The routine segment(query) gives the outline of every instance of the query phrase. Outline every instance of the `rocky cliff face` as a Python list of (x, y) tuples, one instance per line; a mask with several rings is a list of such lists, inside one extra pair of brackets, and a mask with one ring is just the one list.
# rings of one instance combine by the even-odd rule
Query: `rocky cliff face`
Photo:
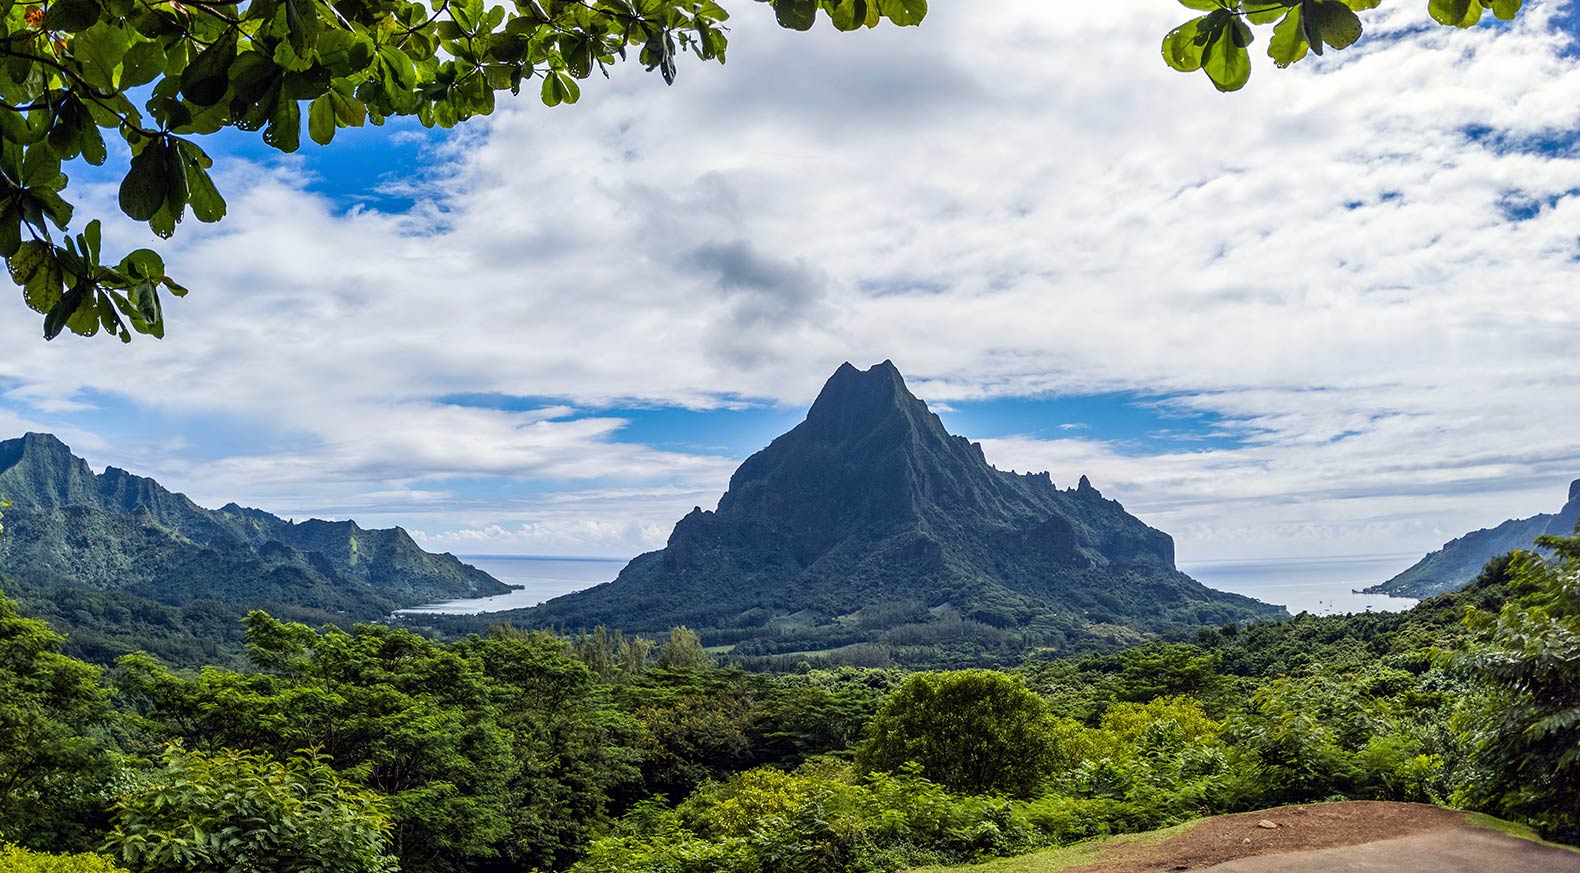
[(1175, 570), (1172, 540), (1106, 499), (1083, 477), (1076, 488), (1059, 489), (1048, 474), (1016, 475), (989, 466), (979, 445), (948, 433), (939, 418), (907, 390), (899, 370), (886, 361), (864, 372), (846, 363), (831, 377), (802, 423), (741, 464), (714, 512), (697, 509), (678, 522), (665, 549), (637, 557), (614, 582), (549, 602), (512, 619), (540, 625), (576, 626), (611, 625), (633, 630), (661, 630), (678, 623), (715, 630), (713, 637), (741, 640), (741, 650), (767, 650), (802, 643), (808, 628), (823, 628), (828, 641), (880, 639), (881, 633), (850, 634), (839, 630), (862, 625), (861, 611), (926, 618), (905, 625), (968, 624), (1015, 631), (1043, 625), (1048, 645), (1066, 645), (1117, 626), (1145, 634), (1283, 613), (1244, 597), (1209, 590)]
[(1454, 539), (1391, 579), (1364, 591), (1403, 597), (1424, 598), (1456, 590), (1473, 581), (1488, 562), (1496, 557), (1517, 549), (1534, 549), (1535, 540), (1542, 535), (1568, 536), (1574, 534), (1580, 518), (1580, 479), (1570, 484), (1567, 504), (1555, 514), (1541, 514), (1525, 519), (1508, 520), (1492, 528), (1479, 530)]
[(0, 572), (36, 583), (124, 591), (171, 605), (209, 599), (245, 605), (302, 607), (360, 619), (378, 618), (395, 608), (443, 599), (503, 593), (509, 588), (451, 556), (427, 554), (401, 529), (367, 531), (350, 522), (311, 521), (296, 525), (264, 512), (230, 505), (218, 511), (208, 510), (149, 479), (112, 467), (97, 475), (61, 441), (48, 434), (32, 434), (0, 442), (0, 494), (13, 503), (6, 511), (6, 533), (0, 537)]

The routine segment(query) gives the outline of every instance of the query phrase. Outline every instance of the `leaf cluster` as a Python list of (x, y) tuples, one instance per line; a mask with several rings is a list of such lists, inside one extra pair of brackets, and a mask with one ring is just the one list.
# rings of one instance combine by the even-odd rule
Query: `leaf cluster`
[(163, 766), (118, 800), (107, 848), (129, 867), (147, 873), (179, 873), (183, 871), (267, 869), (279, 873), (391, 873), (398, 869), (387, 848), (391, 827), (382, 797), (344, 782), (320, 753), (299, 753), (282, 762), (263, 755), (230, 750), (209, 754), (171, 745), (163, 754)]
[[(1381, 0), (1178, 0), (1184, 7), (1205, 13), (1182, 24), (1163, 37), (1162, 53), (1166, 64), (1181, 72), (1203, 72), (1220, 92), (1238, 91), (1248, 83), (1252, 70), (1249, 48), (1255, 41), (1254, 27), (1271, 27), (1267, 55), (1282, 69), (1313, 55), (1322, 56), (1329, 50), (1345, 50), (1359, 41), (1364, 31), (1359, 13), (1379, 7)], [(1478, 24), (1486, 10), (1502, 21), (1515, 18), (1524, 0), (1429, 0), (1431, 17), (1440, 24), (1464, 28)]]
[[(198, 139), (229, 128), (256, 134), (271, 147), (290, 154), (301, 146), (304, 122), (311, 141), (328, 146), (340, 129), (413, 116), (426, 126), (447, 128), (494, 111), (498, 94), (532, 88), (546, 106), (576, 103), (587, 78), (631, 59), (673, 83), (681, 54), (723, 63), (728, 12), (714, 0), (516, 0), (507, 7), (471, 0), (59, 0), (41, 5), (5, 0), (0, 3), (0, 252), (28, 305), (43, 316), (46, 339), (67, 330), (86, 336), (102, 331), (128, 342), (134, 333), (163, 336), (161, 293), (184, 294), (153, 250), (139, 249), (118, 260), (103, 260), (97, 219), (70, 234), (74, 210), (62, 164), (79, 159), (94, 166), (129, 156), (118, 199), (120, 211), (167, 239), (188, 214), (201, 222), (219, 222), (228, 210)], [(920, 23), (927, 0), (766, 0), (783, 26), (807, 30), (821, 12), (839, 29)]]

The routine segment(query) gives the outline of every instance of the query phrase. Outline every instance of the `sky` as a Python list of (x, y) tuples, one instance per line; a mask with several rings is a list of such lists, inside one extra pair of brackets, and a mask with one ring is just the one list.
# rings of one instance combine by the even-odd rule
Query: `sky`
[[(240, 134), (210, 141), (231, 215), (215, 227), (189, 222), (167, 243), (126, 222), (108, 225), (106, 246), (156, 245), (193, 294), (168, 304), (165, 341), (43, 340), (18, 294), (0, 295), (0, 435), (53, 431), (91, 462), (149, 475), (211, 507), (234, 500), (291, 517), (355, 518), (366, 526), (404, 525), (429, 549), (466, 553), (627, 557), (660, 546), (686, 510), (715, 505), (737, 463), (794, 424), (836, 366), (892, 360), (953, 431), (981, 441), (996, 466), (1092, 483), (1176, 540), (1181, 561), (1400, 555), (1400, 567), (1459, 533), (1559, 507), (1580, 466), (1580, 381), (1575, 375), (1580, 249), (1580, 61), (1577, 0), (1535, 0), (1516, 23), (1459, 31), (1429, 25), (1425, 0), (1392, 0), (1366, 16), (1368, 35), (1356, 48), (1279, 72), (1261, 54), (1250, 86), (1230, 96), (1162, 64), (1160, 37), (1193, 13), (1165, 0), (1085, 5), (1078, 16), (1047, 0), (937, 1), (919, 29), (780, 31), (760, 3), (735, 2), (728, 65), (685, 64), (672, 88), (634, 66), (587, 83), (580, 104), (547, 109), (531, 99), (503, 100), (497, 115), (446, 134), (408, 123), (340, 133), (335, 145), (281, 157)], [(82, 213), (113, 213), (114, 179), (73, 168)]]

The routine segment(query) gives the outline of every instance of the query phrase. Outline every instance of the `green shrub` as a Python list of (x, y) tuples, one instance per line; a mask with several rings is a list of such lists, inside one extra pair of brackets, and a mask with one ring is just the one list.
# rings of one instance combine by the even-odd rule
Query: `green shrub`
[(123, 868), (116, 866), (112, 860), (102, 855), (90, 854), (50, 854), (31, 851), (15, 845), (0, 844), (0, 873), (128, 873)]
[(397, 869), (394, 858), (385, 852), (390, 825), (379, 795), (341, 781), (321, 755), (304, 753), (282, 763), (265, 756), (225, 750), (208, 755), (172, 746), (166, 750), (163, 767), (115, 804), (115, 826), (106, 844), (125, 864), (143, 873), (181, 873), (185, 871), (256, 870), (272, 873), (383, 873)]
[(814, 762), (791, 773), (765, 768), (744, 772), (725, 781), (705, 785), (673, 810), (663, 810), (650, 803), (639, 805), (619, 823), (613, 836), (594, 842), (585, 858), (573, 869), (579, 873), (875, 873), (921, 864), (963, 862), (1027, 851), (1046, 844), (1013, 802), (997, 797), (953, 795), (909, 769), (857, 779), (847, 766)]

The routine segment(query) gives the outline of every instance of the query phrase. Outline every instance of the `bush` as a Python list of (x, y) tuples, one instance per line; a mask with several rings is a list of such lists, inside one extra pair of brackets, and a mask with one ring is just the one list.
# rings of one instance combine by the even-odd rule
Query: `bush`
[(643, 803), (621, 820), (614, 836), (594, 842), (586, 857), (573, 870), (577, 873), (822, 873), (829, 871), (876, 873), (922, 864), (962, 862), (1027, 851), (1045, 843), (1014, 803), (998, 797), (958, 797), (909, 770), (896, 775), (878, 774), (858, 780), (846, 765), (812, 763), (790, 773), (762, 767), (703, 787), (672, 811)]
[(124, 869), (116, 866), (110, 858), (94, 854), (72, 854), (58, 855), (31, 851), (15, 845), (0, 844), (0, 873), (128, 873)]
[(107, 844), (124, 863), (144, 873), (177, 873), (195, 870), (266, 870), (270, 873), (383, 873), (397, 869), (394, 858), (385, 851), (390, 825), (378, 795), (342, 782), (319, 754), (301, 754), (283, 763), (261, 755), (226, 750), (210, 755), (171, 746), (164, 755), (164, 766), (115, 804), (115, 825)]

